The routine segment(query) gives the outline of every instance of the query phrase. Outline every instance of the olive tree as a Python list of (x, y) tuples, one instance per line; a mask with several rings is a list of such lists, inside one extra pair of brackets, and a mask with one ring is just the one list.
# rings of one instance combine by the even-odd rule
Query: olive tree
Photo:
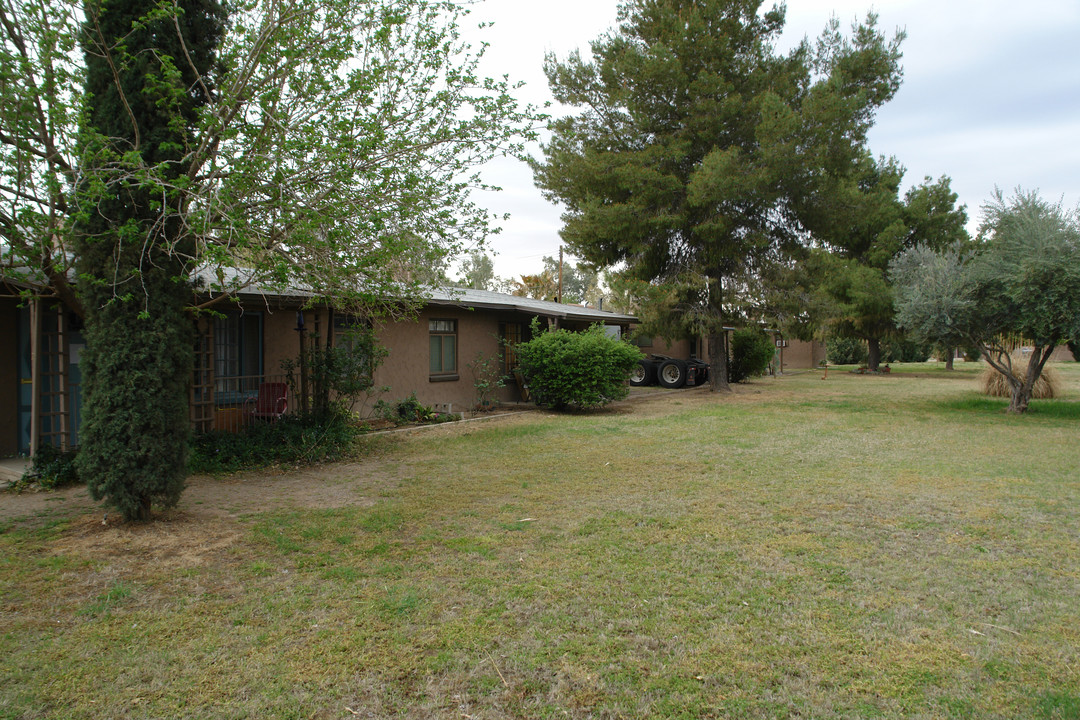
[[(984, 215), (977, 242), (972, 246), (955, 245), (937, 253), (922, 245), (904, 252), (891, 263), (890, 274), (894, 283), (898, 324), (919, 340), (944, 344), (978, 346), (988, 363), (1003, 375), (1011, 391), (1009, 412), (1024, 413), (1031, 399), (1033, 388), (1055, 347), (1080, 333), (1080, 211), (1041, 199), (1037, 193), (1019, 190), (1008, 199), (999, 191), (983, 208)], [(1017, 365), (1010, 353), (1016, 339), (1033, 346), (1026, 365)]]

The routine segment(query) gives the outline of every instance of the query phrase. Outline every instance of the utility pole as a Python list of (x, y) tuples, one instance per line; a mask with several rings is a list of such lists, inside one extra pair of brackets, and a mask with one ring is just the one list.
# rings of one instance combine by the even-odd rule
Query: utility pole
[(560, 304), (562, 301), (562, 290), (563, 268), (563, 248), (560, 244), (559, 261), (558, 284), (557, 298), (556, 299)]

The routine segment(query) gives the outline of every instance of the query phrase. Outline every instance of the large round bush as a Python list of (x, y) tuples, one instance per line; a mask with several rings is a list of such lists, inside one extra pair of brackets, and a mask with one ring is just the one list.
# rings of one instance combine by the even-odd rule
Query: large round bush
[(560, 330), (539, 332), (538, 324), (534, 322), (534, 338), (516, 347), (519, 365), (532, 397), (537, 404), (560, 410), (570, 406), (582, 408), (598, 407), (612, 401), (625, 398), (629, 391), (628, 379), (631, 371), (643, 356), (639, 349), (626, 342), (606, 335), (603, 326), (595, 325), (583, 332)]

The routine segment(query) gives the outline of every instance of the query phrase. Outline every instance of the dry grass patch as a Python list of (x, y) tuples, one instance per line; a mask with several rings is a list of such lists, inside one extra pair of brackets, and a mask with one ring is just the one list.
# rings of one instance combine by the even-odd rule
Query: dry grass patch
[[(979, 376), (979, 380), (983, 394), (993, 397), (1010, 398), (1013, 393), (1003, 373), (986, 364)], [(1053, 399), (1061, 396), (1061, 381), (1058, 373), (1053, 365), (1047, 364), (1033, 386), (1032, 399)], [(1014, 368), (1027, 368), (1028, 358), (1015, 353), (1010, 360)]]

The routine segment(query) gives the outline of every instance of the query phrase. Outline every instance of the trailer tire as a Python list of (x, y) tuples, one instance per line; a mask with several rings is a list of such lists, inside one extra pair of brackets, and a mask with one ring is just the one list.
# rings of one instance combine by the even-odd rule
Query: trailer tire
[(647, 360), (641, 360), (638, 364), (631, 372), (629, 380), (629, 384), (634, 387), (649, 385), (655, 382), (655, 366)]
[(657, 372), (657, 377), (659, 384), (663, 387), (671, 389), (680, 388), (686, 383), (687, 373), (687, 368), (686, 363), (680, 360), (668, 360), (660, 365)]

